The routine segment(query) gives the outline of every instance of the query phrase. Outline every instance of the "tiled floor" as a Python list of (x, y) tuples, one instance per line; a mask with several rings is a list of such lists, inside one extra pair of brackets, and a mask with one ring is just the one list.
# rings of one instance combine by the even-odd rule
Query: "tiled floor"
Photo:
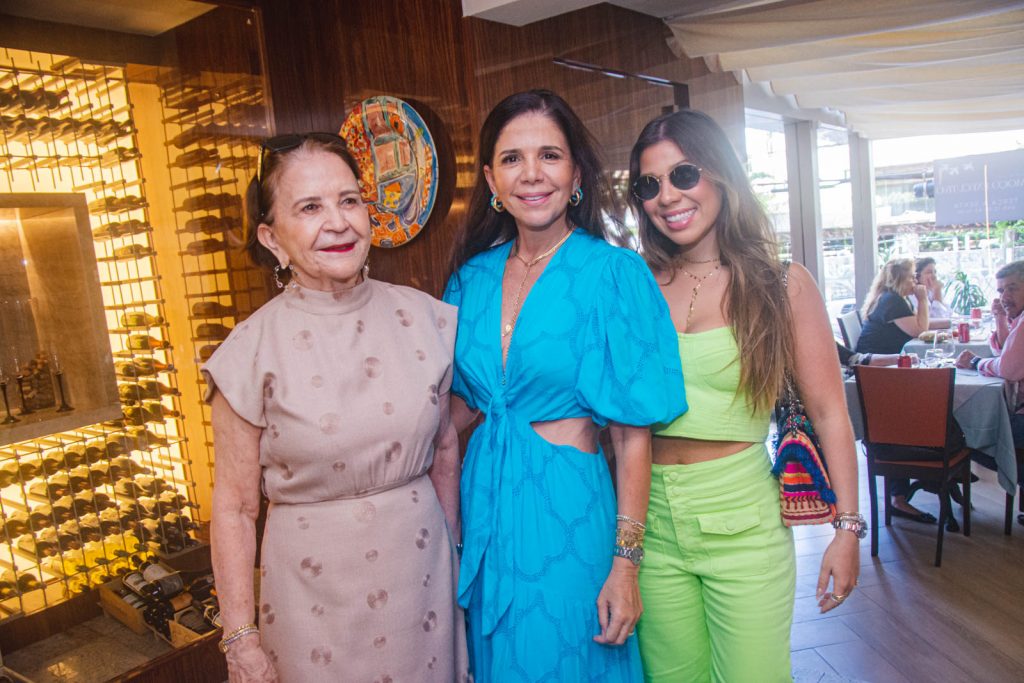
[[(860, 585), (842, 607), (822, 616), (818, 611), (814, 597), (821, 555), (832, 535), (830, 527), (803, 527), (796, 530), (798, 574), (792, 641), (793, 676), (796, 683), (880, 683), (1024, 681), (1024, 527), (1015, 524), (1013, 537), (1002, 535), (1004, 496), (992, 473), (976, 468), (982, 479), (973, 486), (974, 507), (972, 536), (947, 533), (942, 568), (932, 566), (936, 527), (897, 519), (892, 528), (881, 528), (879, 557), (871, 559), (869, 540), (862, 541)], [(124, 672), (170, 649), (153, 636), (139, 636), (104, 615), (4, 658), (7, 666), (39, 683), (97, 683)], [(913, 503), (937, 515), (937, 498), (920, 492)], [(861, 507), (867, 517), (867, 484), (862, 471)], [(956, 516), (962, 520), (962, 511), (955, 505)]]

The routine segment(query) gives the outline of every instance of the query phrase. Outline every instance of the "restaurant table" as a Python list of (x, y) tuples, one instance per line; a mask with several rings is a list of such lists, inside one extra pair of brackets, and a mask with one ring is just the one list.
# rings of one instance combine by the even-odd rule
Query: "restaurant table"
[[(958, 341), (954, 341), (955, 350), (952, 357), (956, 358), (962, 351), (966, 350), (970, 351), (975, 355), (985, 358), (994, 356), (988, 341), (988, 334), (986, 333), (984, 339), (975, 339), (972, 331), (972, 340), (966, 343), (962, 343)], [(922, 360), (925, 356), (925, 352), (929, 349), (933, 347), (932, 343), (923, 341), (919, 339), (912, 339), (903, 346), (903, 351), (907, 353), (916, 353)]]
[[(975, 371), (957, 368), (955, 379), (953, 405), (953, 415), (963, 430), (967, 446), (991, 456), (996, 462), (999, 483), (1008, 493), (1015, 494), (1017, 475), (1016, 459), (1009, 417), (1009, 406), (1015, 404), (1014, 386), (999, 378), (981, 376)], [(855, 380), (852, 376), (844, 382), (848, 409), (855, 435), (858, 440), (863, 439), (863, 419)], [(913, 368), (892, 371), (915, 372)], [(914, 398), (907, 396), (908, 405)]]

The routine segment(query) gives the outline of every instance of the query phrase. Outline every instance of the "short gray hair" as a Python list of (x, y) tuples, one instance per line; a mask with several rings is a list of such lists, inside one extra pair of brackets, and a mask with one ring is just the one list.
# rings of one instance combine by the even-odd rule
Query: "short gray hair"
[(998, 279), (1004, 279), (1013, 276), (1018, 276), (1016, 277), (1024, 282), (1024, 260), (1018, 260), (1005, 265), (996, 272), (995, 277)]

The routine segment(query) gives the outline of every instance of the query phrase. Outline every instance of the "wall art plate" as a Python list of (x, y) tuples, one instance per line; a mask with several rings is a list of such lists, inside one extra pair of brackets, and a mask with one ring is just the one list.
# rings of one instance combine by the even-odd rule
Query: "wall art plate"
[(339, 132), (358, 162), (361, 170), (359, 181), (363, 197), (367, 204), (371, 225), (373, 246), (385, 248), (398, 247), (412, 240), (422, 231), (435, 204), (438, 181), (438, 164), (433, 139), (420, 115), (406, 101), (388, 96), (376, 96), (364, 100), (351, 111)]

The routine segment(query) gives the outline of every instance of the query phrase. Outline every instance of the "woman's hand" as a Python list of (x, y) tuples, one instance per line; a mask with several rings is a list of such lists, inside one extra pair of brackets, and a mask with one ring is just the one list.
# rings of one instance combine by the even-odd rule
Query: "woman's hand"
[(226, 657), (228, 666), (229, 683), (276, 683), (279, 679), (276, 671), (270, 659), (261, 646), (257, 634), (245, 637), (229, 646)]
[[(859, 539), (850, 531), (839, 529), (823, 555), (816, 594), (821, 614), (839, 606), (851, 593), (856, 585), (859, 572)], [(830, 578), (832, 586), (828, 591)]]
[(915, 284), (913, 292), (919, 303), (923, 303), (927, 304), (927, 289), (925, 285), (919, 284)]
[(621, 645), (634, 633), (635, 625), (643, 611), (638, 582), (638, 568), (628, 559), (617, 557), (613, 559), (612, 569), (597, 599), (598, 617), (602, 633), (592, 638), (595, 642), (612, 645)]

